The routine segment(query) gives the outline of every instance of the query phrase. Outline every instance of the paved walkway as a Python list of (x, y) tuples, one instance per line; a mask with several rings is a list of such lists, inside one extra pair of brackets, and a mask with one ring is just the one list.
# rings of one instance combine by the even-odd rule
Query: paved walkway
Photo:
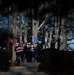
[(19, 66), (11, 66), (9, 70), (9, 72), (0, 72), (0, 75), (48, 75), (50, 74), (46, 74), (43, 72), (37, 72), (39, 63), (35, 62), (31, 62), (31, 63), (26, 62), (24, 63)]

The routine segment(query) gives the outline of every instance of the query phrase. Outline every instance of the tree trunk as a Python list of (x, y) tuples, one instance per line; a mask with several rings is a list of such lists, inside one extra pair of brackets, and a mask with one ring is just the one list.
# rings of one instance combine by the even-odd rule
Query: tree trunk
[[(34, 19), (34, 9), (32, 9), (32, 37), (33, 35), (36, 39), (38, 34), (39, 21), (39, 14), (38, 12), (38, 17), (36, 21), (36, 25), (35, 26)], [(36, 42), (31, 42), (34, 44)], [(34, 40), (34, 38), (31, 39)]]
[(27, 26), (24, 26), (24, 42), (27, 43)]
[(26, 9), (25, 13), (24, 17), (25, 15), (25, 20), (24, 31), (24, 42), (28, 43), (27, 42), (27, 31), (28, 23), (26, 15), (27, 15), (27, 11)]
[(45, 48), (49, 48), (48, 42), (49, 44), (48, 40), (49, 42), (48, 35), (48, 31), (45, 30)]
[(60, 50), (60, 39), (61, 27), (61, 21), (62, 19), (60, 15), (58, 22), (59, 20), (58, 29), (58, 43), (57, 47), (58, 45), (57, 49)]
[[(34, 9), (32, 9), (32, 37), (33, 35), (36, 39), (37, 38), (38, 32), (38, 31), (47, 21), (48, 17), (45, 17), (45, 19), (39, 26), (39, 19), (40, 21), (39, 12), (37, 15), (36, 25), (35, 26), (34, 19)], [(33, 45), (34, 43), (32, 40)], [(33, 38), (31, 39), (33, 40)]]
[[(32, 36), (34, 36), (34, 9), (32, 9)], [(34, 46), (33, 37), (32, 39), (32, 43)]]
[(58, 49), (58, 42), (59, 36), (58, 34), (59, 30), (59, 17), (57, 16), (55, 20), (55, 48)]
[(50, 27), (50, 33), (49, 44), (49, 48), (51, 48), (52, 36), (52, 28), (54, 27)]
[(58, 33), (58, 27), (57, 20), (57, 16), (55, 19), (55, 47), (57, 50), (57, 45)]
[(67, 44), (67, 39), (66, 41), (67, 37), (65, 24), (65, 18), (62, 19), (62, 20), (61, 33), (61, 39), (60, 46), (60, 50), (66, 50)]
[[(13, 32), (13, 37), (14, 41), (18, 42), (17, 41), (17, 37), (16, 24), (16, 12), (13, 12), (12, 15), (13, 19), (12, 20), (12, 26), (11, 24)], [(15, 46), (15, 44), (13, 44), (13, 45), (12, 49), (13, 47), (12, 52), (12, 61), (14, 64), (16, 57), (16, 55), (14, 50)]]
[(19, 27), (20, 35), (20, 39), (19, 43), (23, 43), (22, 38), (22, 13), (20, 13), (20, 20)]
[(36, 22), (36, 27), (34, 27), (34, 34), (35, 38), (37, 38), (38, 32), (39, 20), (39, 18)]
[(53, 28), (54, 30), (53, 26), (54, 28), (54, 16), (52, 19), (52, 24), (50, 28), (50, 35), (49, 44), (50, 42), (49, 46), (50, 48), (54, 48), (54, 43), (53, 40), (54, 42), (53, 34), (54, 36), (53, 30), (54, 32)]

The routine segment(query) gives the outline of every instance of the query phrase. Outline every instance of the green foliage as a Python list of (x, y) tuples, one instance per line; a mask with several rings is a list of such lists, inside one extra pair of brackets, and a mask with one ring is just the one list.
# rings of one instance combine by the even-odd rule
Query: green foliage
[(9, 65), (9, 60), (11, 60), (11, 52), (8, 50), (4, 49), (0, 49), (0, 70), (5, 70), (6, 69), (7, 70), (8, 69), (10, 64)]
[(60, 52), (60, 50), (52, 49), (44, 49), (44, 51), (43, 49), (39, 55), (41, 65), (38, 67), (42, 68), (41, 67), (45, 69), (46, 70), (47, 69), (53, 71), (58, 70), (56, 71), (61, 71), (74, 69), (74, 52), (65, 51), (61, 50)]

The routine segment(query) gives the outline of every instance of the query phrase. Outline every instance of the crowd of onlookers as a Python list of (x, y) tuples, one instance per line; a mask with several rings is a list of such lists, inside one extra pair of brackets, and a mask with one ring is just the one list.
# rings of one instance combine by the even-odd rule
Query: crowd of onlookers
[(26, 62), (39, 62), (39, 52), (43, 49), (43, 45), (40, 43), (36, 43), (32, 44), (28, 43), (21, 44), (17, 43), (15, 47), (16, 57), (16, 62), (18, 63), (23, 62), (21, 63)]

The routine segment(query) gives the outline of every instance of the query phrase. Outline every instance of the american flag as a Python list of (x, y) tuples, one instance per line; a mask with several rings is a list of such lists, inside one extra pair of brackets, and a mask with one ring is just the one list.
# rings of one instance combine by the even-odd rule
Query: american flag
[(8, 42), (12, 44), (15, 44), (17, 42), (14, 40), (10, 37), (8, 37)]

